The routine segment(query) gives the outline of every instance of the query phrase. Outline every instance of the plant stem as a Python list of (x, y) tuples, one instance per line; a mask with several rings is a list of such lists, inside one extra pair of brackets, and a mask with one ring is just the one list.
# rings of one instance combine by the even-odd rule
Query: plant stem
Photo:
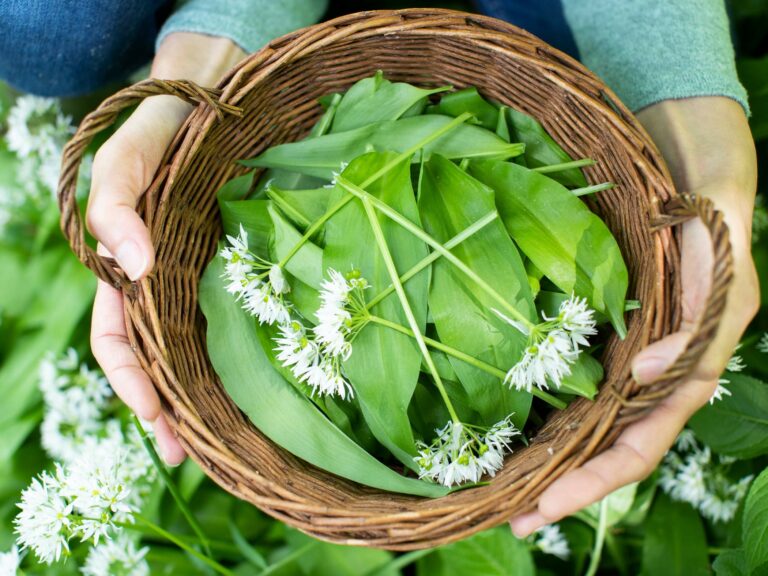
[[(438, 341), (423, 335), (422, 337), (425, 343), (429, 346), (446, 354), (475, 367), (502, 380), (506, 379), (506, 372), (492, 365), (486, 363), (472, 356)], [(386, 319), (373, 315), (369, 315), (368, 320), (399, 332), (409, 336), (415, 338), (414, 332), (408, 328)], [(537, 388), (533, 388), (532, 394), (558, 409), (564, 409), (567, 405), (563, 402), (550, 394)]]
[(294, 551), (277, 562), (269, 566), (264, 570), (257, 575), (259, 576), (266, 576), (288, 565), (305, 553), (319, 544), (319, 541), (314, 540), (309, 542), (300, 548)]
[(440, 243), (422, 229), (385, 203), (358, 186), (339, 176), (337, 183), (343, 188), (358, 198), (367, 199), (371, 205), (438, 252), (472, 280), (502, 308), (531, 331), (535, 328), (535, 324), (520, 312), (481, 278), (463, 262), (449, 251)]
[(392, 283), (400, 301), (402, 307), (419, 348), (451, 417), (454, 422), (458, 424), (460, 420), (452, 404), (424, 340), (424, 336), (420, 332), (418, 324), (407, 298), (398, 273), (375, 211), (367, 197), (363, 197), (361, 200)]
[(562, 171), (575, 168), (580, 168), (597, 164), (594, 160), (589, 158), (585, 158), (567, 162), (532, 168), (532, 171), (543, 173), (548, 173)]
[[(381, 168), (362, 183), (363, 188), (370, 185), (404, 160), (434, 140), (442, 136), (464, 122), (473, 115), (467, 112), (459, 116), (441, 128), (429, 135), (388, 162)], [(336, 213), (355, 197), (350, 195), (341, 199), (325, 213), (307, 228), (304, 234), (278, 264), (282, 269), (308, 240)]]
[[(235, 573), (187, 544), (185, 542), (148, 519), (138, 514), (134, 514), (134, 517), (156, 533), (201, 561), (223, 576), (235, 576)], [(130, 527), (130, 525), (123, 524), (124, 527)]]
[(576, 196), (581, 196), (599, 192), (613, 188), (615, 184), (610, 182), (601, 183), (584, 187), (570, 190)]
[[(455, 247), (476, 233), (498, 217), (498, 212), (494, 210), (478, 220), (449, 240), (444, 244), (444, 248), (449, 250)], [(442, 255), (436, 251), (432, 251), (431, 253), (411, 268), (400, 277), (400, 282), (405, 283), (421, 271), (439, 258)], [(377, 304), (390, 295), (395, 289), (392, 284), (370, 300), (366, 305), (366, 309), (370, 310)]]
[(607, 527), (607, 511), (608, 501), (606, 497), (600, 502), (599, 511), (598, 525), (597, 527), (595, 541), (588, 568), (584, 576), (594, 576), (597, 572), (602, 554), (602, 550), (605, 538)]
[(138, 418), (134, 414), (133, 422), (139, 434), (143, 444), (163, 481), (168, 489), (186, 520), (199, 539), (207, 555), (211, 557), (211, 550), (208, 538), (197, 521), (182, 494), (160, 458), (152, 443)]

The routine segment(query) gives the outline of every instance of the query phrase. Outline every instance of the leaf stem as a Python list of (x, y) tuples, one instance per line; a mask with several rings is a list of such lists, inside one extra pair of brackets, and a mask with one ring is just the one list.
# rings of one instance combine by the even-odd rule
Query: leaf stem
[(211, 552), (209, 540), (194, 516), (188, 504), (165, 466), (161, 460), (139, 419), (133, 414), (133, 422), (138, 432), (142, 442), (160, 476), (174, 499), (182, 514), (200, 541), (207, 555), (211, 557)]
[[(135, 518), (160, 536), (164, 538), (201, 561), (223, 576), (235, 576), (235, 573), (211, 558), (203, 554), (160, 526), (143, 516), (138, 514), (133, 514)], [(122, 524), (123, 527), (131, 528), (131, 524)]]
[(610, 182), (603, 183), (592, 185), (586, 187), (578, 188), (570, 190), (573, 195), (577, 196), (582, 196), (603, 191), (613, 188), (616, 184)]
[[(432, 338), (423, 335), (424, 342), (429, 346), (459, 360), (475, 367), (502, 380), (506, 379), (506, 372), (494, 366)], [(406, 327), (381, 317), (374, 315), (369, 315), (368, 320), (399, 332), (409, 336), (415, 338), (413, 331)], [(533, 388), (532, 394), (554, 407), (558, 409), (565, 409), (567, 404), (550, 394), (537, 388)]]
[(393, 259), (375, 211), (368, 197), (363, 197), (361, 200), (389, 275), (418, 346), (453, 421), (458, 424), (460, 420), (445, 389), (431, 355), (425, 343), (424, 338), (419, 329), (418, 323), (410, 306)]
[[(455, 247), (479, 231), (495, 219), (498, 215), (497, 211), (490, 212), (466, 228), (450, 239), (443, 245), (445, 249), (449, 250)], [(429, 255), (424, 258), (412, 267), (400, 277), (400, 282), (405, 283), (439, 258), (442, 254), (436, 251), (432, 251)], [(370, 310), (377, 304), (390, 295), (395, 290), (394, 285), (390, 284), (387, 288), (370, 300), (366, 305), (366, 309)]]
[[(469, 112), (461, 115), (398, 155), (365, 180), (361, 186), (364, 188), (370, 185), (400, 163), (431, 142), (445, 134), (464, 122), (472, 116)], [(355, 197), (350, 195), (342, 198), (313, 223), (308, 227), (304, 234), (278, 264), (282, 269), (309, 239), (336, 213)], [(337, 180), (341, 179), (340, 175)]]
[(588, 158), (580, 159), (562, 163), (543, 166), (536, 167), (531, 169), (532, 171), (542, 173), (542, 174), (561, 171), (595, 165), (597, 163), (592, 159)]
[(604, 498), (600, 503), (599, 508), (599, 515), (594, 546), (591, 554), (590, 563), (584, 576), (594, 576), (597, 572), (600, 563), (607, 527), (607, 519), (608, 499)]
[(336, 183), (359, 199), (366, 199), (374, 207), (438, 252), (472, 280), (502, 308), (532, 332), (536, 325), (498, 293), (462, 261), (421, 228), (379, 199), (369, 193), (361, 187), (354, 184), (340, 176)]

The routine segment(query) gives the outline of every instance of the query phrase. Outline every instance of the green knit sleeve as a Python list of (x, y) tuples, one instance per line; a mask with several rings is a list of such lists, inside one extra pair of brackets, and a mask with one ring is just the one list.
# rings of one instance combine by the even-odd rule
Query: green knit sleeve
[(188, 0), (178, 3), (174, 12), (164, 24), (156, 41), (157, 47), (167, 35), (174, 32), (192, 32), (229, 38), (248, 52), (254, 52), (273, 39), (300, 28), (316, 23), (323, 15), (327, 7), (327, 0)]
[(662, 100), (711, 95), (726, 96), (739, 102), (748, 114), (747, 94), (737, 77), (734, 52), (724, 0), (563, 0), (565, 16), (572, 29), (583, 62), (606, 82), (630, 109), (637, 110)]

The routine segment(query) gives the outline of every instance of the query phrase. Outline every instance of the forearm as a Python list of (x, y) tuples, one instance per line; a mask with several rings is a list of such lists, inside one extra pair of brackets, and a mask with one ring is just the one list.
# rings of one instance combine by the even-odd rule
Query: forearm
[(573, 33), (584, 63), (604, 80), (633, 111), (664, 100), (701, 96), (724, 96), (735, 100), (748, 110), (746, 93), (737, 78), (727, 15), (723, 0), (563, 0), (564, 11)]

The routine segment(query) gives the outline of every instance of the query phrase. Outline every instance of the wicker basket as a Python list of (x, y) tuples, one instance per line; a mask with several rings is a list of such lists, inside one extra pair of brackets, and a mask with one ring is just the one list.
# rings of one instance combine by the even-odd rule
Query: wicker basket
[[(65, 150), (59, 195), (63, 230), (79, 258), (102, 279), (124, 290), (128, 334), (143, 366), (161, 394), (165, 414), (183, 446), (208, 475), (229, 492), (252, 503), (273, 516), (316, 537), (334, 542), (408, 550), (451, 542), (533, 509), (541, 492), (557, 478), (610, 445), (620, 432), (670, 393), (701, 356), (712, 339), (723, 309), (732, 270), (727, 230), (719, 214), (704, 200), (676, 195), (657, 150), (632, 115), (598, 79), (578, 63), (520, 29), (494, 19), (452, 11), (415, 9), (353, 14), (290, 34), (273, 42), (235, 67), (214, 91), (186, 82), (147, 80), (117, 93), (86, 118)], [(599, 162), (586, 170), (590, 182), (614, 181), (618, 186), (588, 201), (614, 232), (630, 269), (629, 297), (641, 300), (643, 308), (628, 315), (628, 338), (611, 338), (603, 356), (607, 375), (596, 401), (579, 400), (564, 411), (552, 415), (527, 448), (517, 450), (488, 485), (431, 500), (385, 492), (346, 481), (303, 462), (270, 442), (245, 418), (224, 391), (206, 355), (205, 321), (197, 306), (198, 282), (221, 234), (215, 193), (220, 186), (243, 170), (234, 161), (256, 155), (269, 146), (303, 137), (322, 111), (315, 99), (332, 91), (340, 91), (381, 68), (389, 79), (427, 85), (477, 86), (485, 96), (533, 115), (573, 157), (592, 157)], [(177, 135), (139, 209), (148, 226), (157, 250), (156, 267), (148, 279), (132, 285), (112, 261), (96, 255), (87, 245), (75, 197), (77, 173), (84, 150), (95, 134), (112, 123), (120, 111), (156, 94), (172, 94), (199, 104)], [(642, 389), (630, 376), (630, 359), (640, 348), (676, 330), (681, 316), (679, 232), (670, 227), (698, 215), (709, 229), (715, 250), (713, 288), (700, 329), (679, 361), (655, 384)]]

